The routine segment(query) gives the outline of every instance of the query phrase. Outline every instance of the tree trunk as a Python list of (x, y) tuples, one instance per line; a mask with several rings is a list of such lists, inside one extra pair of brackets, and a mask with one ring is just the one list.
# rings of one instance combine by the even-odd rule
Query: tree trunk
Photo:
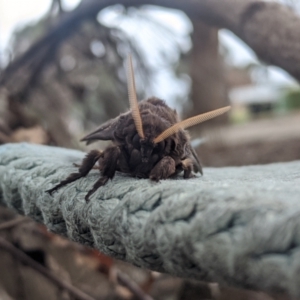
[[(202, 113), (228, 105), (228, 101), (227, 92), (222, 61), (219, 54), (218, 29), (209, 26), (200, 21), (194, 20), (193, 22), (194, 30), (192, 37), (193, 45), (190, 62), (190, 73), (192, 81), (191, 100), (192, 100), (191, 109), (189, 113), (190, 116)], [(212, 124), (222, 124), (226, 122), (228, 117), (227, 114), (221, 117), (215, 118), (208, 123)]]

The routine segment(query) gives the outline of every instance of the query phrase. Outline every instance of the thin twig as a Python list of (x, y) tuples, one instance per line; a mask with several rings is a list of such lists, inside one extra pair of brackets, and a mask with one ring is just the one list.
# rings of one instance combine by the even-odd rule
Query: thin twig
[(117, 270), (117, 278), (120, 284), (121, 284), (126, 287), (140, 300), (153, 300), (153, 298), (149, 295), (144, 292), (139, 286), (139, 285), (134, 282), (135, 281), (130, 280), (128, 276), (120, 271), (121, 270)]
[(26, 221), (27, 222), (31, 220), (23, 217), (19, 217), (17, 218), (16, 218), (12, 220), (7, 221), (0, 224), (0, 230), (9, 229), (17, 225)]
[(49, 270), (28, 256), (23, 252), (14, 246), (3, 238), (0, 237), (0, 248), (7, 250), (10, 253), (16, 258), (23, 263), (30, 266), (31, 267), (43, 275), (54, 283), (61, 288), (62, 288), (68, 291), (71, 295), (77, 299), (82, 300), (94, 300), (96, 299), (92, 297), (81, 291), (75, 287), (59, 278), (58, 278)]

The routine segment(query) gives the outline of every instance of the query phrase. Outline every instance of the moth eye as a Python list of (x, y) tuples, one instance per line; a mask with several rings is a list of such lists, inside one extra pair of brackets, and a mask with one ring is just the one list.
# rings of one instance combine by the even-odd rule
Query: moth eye
[(173, 139), (171, 142), (171, 149), (174, 150), (175, 150), (176, 146), (175, 142)]

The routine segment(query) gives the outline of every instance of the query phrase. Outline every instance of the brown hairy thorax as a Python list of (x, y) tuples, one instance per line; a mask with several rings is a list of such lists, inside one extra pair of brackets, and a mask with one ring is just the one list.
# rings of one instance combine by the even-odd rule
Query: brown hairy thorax
[(142, 178), (149, 178), (156, 181), (174, 176), (183, 171), (183, 178), (193, 178), (195, 173), (200, 172), (202, 175), (202, 168), (196, 153), (190, 143), (189, 135), (184, 129), (215, 117), (228, 111), (231, 107), (226, 107), (193, 117), (180, 122), (176, 110), (171, 109), (164, 101), (154, 97), (138, 102), (136, 96), (135, 81), (133, 71), (131, 56), (129, 54), (128, 63), (128, 91), (131, 110), (122, 114), (116, 118), (108, 121), (86, 136), (81, 140), (89, 144), (98, 140), (111, 140), (112, 144), (103, 151), (93, 150), (88, 153), (79, 167), (78, 172), (72, 173), (65, 179), (49, 190), (46, 191), (51, 194), (58, 189), (67, 184), (87, 175), (97, 162), (101, 175), (92, 188), (85, 197), (86, 201), (89, 201), (89, 197), (100, 187), (106, 184), (108, 180), (113, 178), (116, 171), (129, 174), (135, 177)]

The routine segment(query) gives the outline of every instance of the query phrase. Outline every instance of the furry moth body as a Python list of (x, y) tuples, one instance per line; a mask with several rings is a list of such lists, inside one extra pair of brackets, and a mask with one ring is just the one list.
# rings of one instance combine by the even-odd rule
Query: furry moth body
[(217, 116), (228, 111), (231, 107), (226, 107), (202, 114), (180, 122), (177, 112), (166, 105), (164, 101), (154, 97), (138, 102), (136, 97), (134, 76), (133, 72), (131, 56), (128, 57), (128, 86), (129, 98), (131, 110), (122, 114), (116, 118), (108, 121), (86, 136), (82, 140), (88, 144), (100, 140), (112, 140), (112, 146), (110, 146), (103, 151), (93, 150), (88, 153), (79, 167), (78, 172), (72, 173), (65, 179), (51, 189), (46, 191), (51, 194), (59, 188), (80, 178), (86, 176), (98, 161), (101, 176), (95, 183), (92, 188), (85, 197), (86, 201), (89, 201), (89, 197), (100, 187), (106, 184), (106, 182), (114, 177), (116, 171), (130, 174), (135, 177), (142, 178), (149, 178), (156, 181), (168, 178), (177, 174), (182, 171), (184, 178), (190, 178), (194, 176), (193, 172), (202, 174), (202, 168), (196, 153), (190, 144), (189, 135), (184, 129)]

